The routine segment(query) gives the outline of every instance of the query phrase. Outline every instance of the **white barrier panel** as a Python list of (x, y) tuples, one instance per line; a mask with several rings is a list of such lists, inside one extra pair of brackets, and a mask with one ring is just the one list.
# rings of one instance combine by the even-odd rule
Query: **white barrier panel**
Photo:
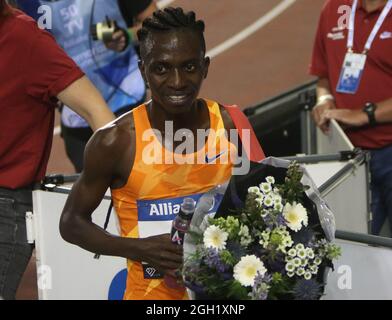
[(329, 131), (326, 135), (318, 128), (316, 132), (317, 140), (317, 154), (332, 154), (337, 153), (341, 151), (346, 151), (353, 150), (354, 147), (342, 129), (339, 125), (335, 120), (330, 120), (330, 126)]
[[(94, 254), (64, 241), (61, 237), (59, 231), (59, 221), (61, 213), (68, 195), (59, 193), (42, 191), (34, 191), (33, 193), (37, 270), (39, 299), (55, 300), (82, 300), (86, 299), (105, 300), (109, 298), (109, 288), (111, 288), (111, 299), (118, 299), (122, 297), (126, 264), (126, 260), (122, 258), (102, 256), (98, 260), (94, 258)], [(94, 213), (93, 221), (103, 227), (109, 205), (109, 200), (104, 200)], [(112, 213), (107, 232), (118, 234), (116, 215)]]
[[(325, 197), (326, 202), (329, 204), (335, 216), (337, 229), (347, 231), (361, 233), (368, 233), (370, 216), (369, 209), (369, 183), (368, 164), (366, 162), (357, 169), (357, 171), (353, 174), (338, 187)], [(317, 154), (321, 155), (326, 154), (337, 154), (342, 151), (349, 151), (354, 149), (354, 147), (342, 129), (336, 121), (333, 119), (330, 123), (330, 130), (328, 134), (323, 134), (320, 129), (317, 129)], [(323, 179), (330, 177), (335, 173), (334, 165), (320, 163), (316, 165), (308, 166), (315, 176), (323, 175)]]
[[(368, 207), (368, 184), (367, 180), (368, 174), (367, 169), (367, 165), (364, 163), (353, 173), (344, 180), (324, 198), (334, 214), (337, 229), (347, 231), (359, 233), (368, 233), (368, 222), (369, 218)], [(346, 162), (337, 162), (323, 162), (315, 164), (311, 164), (305, 165), (306, 168), (318, 187), (325, 183), (330, 178), (337, 173), (348, 163)]]
[(337, 244), (342, 247), (342, 256), (335, 265), (335, 271), (329, 274), (324, 300), (352, 300), (357, 299), (364, 300), (383, 299), (392, 299), (392, 249), (371, 246), (359, 243), (337, 240)]

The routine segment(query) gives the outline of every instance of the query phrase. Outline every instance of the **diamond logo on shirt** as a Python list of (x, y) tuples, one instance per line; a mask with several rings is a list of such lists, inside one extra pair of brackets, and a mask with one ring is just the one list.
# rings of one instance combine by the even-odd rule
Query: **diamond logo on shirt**
[(381, 40), (392, 38), (392, 32), (384, 31), (386, 32), (384, 32), (380, 35), (380, 39), (383, 39)]
[(152, 277), (155, 273), (156, 271), (156, 269), (151, 267), (147, 268), (146, 267), (146, 271), (148, 275)]

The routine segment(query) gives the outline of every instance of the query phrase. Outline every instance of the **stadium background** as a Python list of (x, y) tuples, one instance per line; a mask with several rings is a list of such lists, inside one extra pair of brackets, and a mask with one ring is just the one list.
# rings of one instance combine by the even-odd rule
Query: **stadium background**
[[(204, 20), (206, 24), (206, 33), (207, 48), (212, 57), (212, 62), (208, 77), (203, 86), (201, 96), (210, 98), (226, 104), (236, 104), (244, 108), (277, 95), (312, 79), (307, 72), (319, 14), (325, 0), (173, 0), (159, 0), (158, 5), (180, 6), (187, 10), (194, 10), (199, 18)], [(72, 166), (66, 156), (62, 139), (59, 135), (59, 117), (57, 113), (53, 146), (48, 168), (48, 174), (55, 173), (70, 174), (74, 172)], [(17, 294), (17, 299), (37, 299), (37, 280), (34, 256), (32, 257)]]

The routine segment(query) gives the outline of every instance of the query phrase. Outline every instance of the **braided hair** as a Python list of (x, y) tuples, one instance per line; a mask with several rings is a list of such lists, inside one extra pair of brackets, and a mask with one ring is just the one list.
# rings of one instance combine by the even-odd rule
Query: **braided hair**
[(154, 12), (152, 16), (147, 18), (143, 21), (141, 29), (139, 29), (137, 33), (141, 48), (145, 47), (146, 43), (150, 37), (152, 33), (166, 32), (174, 30), (184, 29), (188, 29), (198, 33), (200, 37), (203, 51), (204, 53), (206, 50), (204, 35), (205, 25), (202, 20), (196, 20), (195, 12), (191, 11), (185, 13), (182, 8), (178, 7), (177, 8), (169, 7), (162, 10), (158, 10)]

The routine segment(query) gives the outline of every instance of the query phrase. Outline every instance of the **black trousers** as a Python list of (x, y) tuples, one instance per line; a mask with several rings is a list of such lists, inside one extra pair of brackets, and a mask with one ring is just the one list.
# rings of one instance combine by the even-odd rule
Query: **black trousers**
[(14, 299), (21, 280), (32, 254), (33, 249), (33, 245), (27, 243), (27, 238), (25, 216), (27, 211), (32, 211), (32, 188), (12, 190), (0, 187), (0, 299), (12, 300)]

